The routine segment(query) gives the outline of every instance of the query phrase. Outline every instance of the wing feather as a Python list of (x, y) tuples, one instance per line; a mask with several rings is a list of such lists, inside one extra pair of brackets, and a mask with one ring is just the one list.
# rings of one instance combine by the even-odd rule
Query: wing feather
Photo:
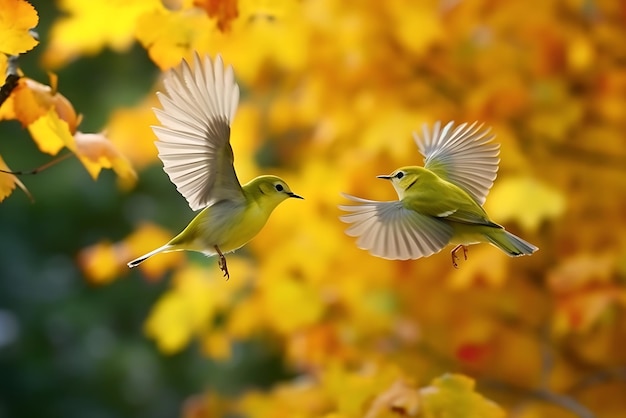
[(429, 256), (439, 251), (449, 243), (453, 231), (449, 225), (435, 218), (420, 214), (404, 207), (401, 201), (384, 202), (368, 200), (345, 194), (345, 197), (359, 205), (341, 205), (340, 209), (348, 213), (340, 217), (342, 221), (351, 224), (346, 230), (346, 234), (353, 237), (357, 237), (357, 247), (367, 250), (373, 255), (388, 259), (406, 260)]
[(444, 179), (453, 183), (467, 191), (480, 205), (484, 204), (487, 195), (497, 175), (499, 160), (499, 144), (491, 142), (495, 135), (489, 133), (489, 129), (483, 129), (483, 125), (475, 122), (470, 125), (466, 123), (460, 125), (455, 128), (454, 122), (450, 122), (442, 128), (440, 122), (436, 122), (431, 130), (424, 124), (421, 137), (414, 133), (414, 138), (420, 151), (424, 157), (425, 168), (429, 169)]
[(193, 210), (198, 210), (222, 200), (243, 201), (245, 197), (233, 166), (234, 157), (230, 143), (230, 126), (237, 109), (239, 97), (239, 88), (235, 80), (232, 67), (225, 68), (220, 55), (213, 61), (207, 56), (202, 60), (196, 52), (193, 59), (193, 70), (185, 59), (179, 67), (168, 72), (164, 79), (165, 93), (157, 93), (162, 108), (153, 110), (161, 125), (151, 127), (159, 140), (155, 142), (166, 173)]

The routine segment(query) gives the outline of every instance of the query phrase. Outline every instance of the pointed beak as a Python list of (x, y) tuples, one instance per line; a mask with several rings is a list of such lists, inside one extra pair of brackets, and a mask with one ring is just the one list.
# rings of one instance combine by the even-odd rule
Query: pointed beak
[(287, 193), (289, 197), (293, 198), (302, 199), (304, 200), (304, 198), (292, 192), (288, 192), (290, 193)]
[(392, 176), (388, 175), (380, 175), (376, 176), (377, 178), (382, 179), (391, 180), (392, 178)]

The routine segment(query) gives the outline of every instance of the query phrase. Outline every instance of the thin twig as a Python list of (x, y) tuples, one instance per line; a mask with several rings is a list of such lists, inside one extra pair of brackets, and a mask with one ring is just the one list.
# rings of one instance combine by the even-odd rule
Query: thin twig
[(34, 169), (30, 170), (9, 171), (0, 169), (0, 172), (3, 173), (15, 175), (33, 175), (38, 173), (57, 164), (62, 161), (74, 155), (73, 153), (67, 153), (57, 158)]

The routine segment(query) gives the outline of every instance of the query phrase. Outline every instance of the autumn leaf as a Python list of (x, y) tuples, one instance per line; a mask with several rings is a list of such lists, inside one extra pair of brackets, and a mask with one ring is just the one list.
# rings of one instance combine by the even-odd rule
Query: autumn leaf
[(493, 219), (500, 223), (504, 223), (516, 220), (525, 230), (534, 232), (539, 228), (542, 222), (556, 219), (564, 213), (566, 206), (566, 200), (562, 193), (534, 178), (527, 176), (501, 178), (496, 182), (485, 205), (488, 212)]
[(137, 24), (137, 20), (141, 15), (164, 8), (159, 0), (94, 0), (87, 2), (79, 0), (63, 0), (59, 2), (59, 7), (65, 14), (53, 24), (50, 34), (50, 42), (43, 56), (44, 63), (49, 67), (58, 67), (64, 65), (70, 60), (82, 54), (93, 55), (99, 52), (103, 47), (107, 46), (117, 51), (125, 51), (132, 45)]
[(22, 0), (0, 0), (0, 52), (7, 55), (16, 55), (24, 53), (30, 50), (36, 46), (38, 42), (29, 31), (37, 26), (39, 18), (35, 9), (29, 2)]
[(614, 274), (617, 260), (613, 254), (581, 254), (566, 260), (548, 274), (548, 286), (555, 296), (555, 309), (552, 326), (556, 335), (565, 335), (572, 332), (577, 333), (584, 333), (589, 331), (611, 307), (618, 304), (626, 305), (626, 287), (615, 281)]
[(82, 250), (78, 257), (78, 262), (81, 266), (84, 273), (89, 280), (95, 284), (106, 284), (111, 282), (121, 274), (120, 251), (119, 247), (107, 241), (103, 241)]
[(76, 146), (76, 154), (94, 180), (96, 180), (102, 168), (112, 169), (124, 183), (127, 189), (136, 183), (137, 175), (126, 157), (119, 152), (111, 141), (102, 133), (95, 134), (89, 133), (76, 132), (74, 139)]
[(54, 109), (50, 108), (46, 113), (40, 116), (28, 125), (28, 129), (33, 139), (41, 151), (55, 156), (64, 146), (71, 150), (76, 151), (76, 147), (74, 139), (66, 122), (60, 118)]
[(143, 14), (137, 21), (136, 37), (148, 52), (151, 59), (163, 70), (176, 66), (185, 57), (190, 57), (192, 51), (204, 49), (201, 40), (211, 36), (211, 29), (212, 23), (206, 14), (199, 10), (193, 9), (180, 11), (158, 10)]
[(230, 29), (232, 20), (238, 17), (237, 0), (194, 0), (193, 4), (204, 9), (209, 16), (217, 20), (217, 27), (222, 31), (227, 31)]
[(422, 416), (425, 418), (454, 418), (458, 417), (471, 418), (503, 418), (507, 415), (498, 405), (485, 398), (474, 390), (475, 382), (471, 379), (461, 375), (450, 374), (437, 378), (432, 381), (430, 386), (420, 389), (420, 394), (423, 401), (423, 411)]
[(204, 351), (221, 359), (230, 356), (230, 337), (223, 329), (215, 329), (211, 326), (213, 318), (223, 310), (235, 302), (235, 297), (237, 293), (246, 283), (251, 273), (249, 264), (232, 256), (229, 260), (229, 267), (231, 271), (239, 271), (241, 280), (231, 283), (223, 280), (217, 269), (212, 269), (212, 274), (197, 266), (189, 266), (178, 271), (173, 278), (174, 287), (162, 296), (153, 308), (144, 326), (145, 333), (155, 340), (161, 351), (171, 354), (180, 351), (195, 337), (202, 339)]
[[(21, 189), (30, 197), (30, 194), (22, 182), (13, 174), (5, 173), (0, 172), (0, 202), (10, 195), (17, 185)], [(11, 171), (4, 161), (0, 155), (0, 170), (7, 171)]]
[[(23, 126), (28, 126), (34, 123), (41, 117), (47, 115), (52, 108), (57, 116), (66, 123), (70, 134), (74, 133), (81, 121), (82, 116), (76, 113), (73, 106), (70, 101), (57, 91), (57, 78), (55, 74), (50, 74), (50, 86), (42, 84), (34, 80), (27, 78), (21, 78), (17, 87), (9, 100), (12, 100), (12, 108), (13, 112), (6, 117), (16, 119), (21, 122)], [(44, 146), (43, 149), (47, 149), (51, 150), (42, 152), (54, 153), (55, 146), (51, 147)]]

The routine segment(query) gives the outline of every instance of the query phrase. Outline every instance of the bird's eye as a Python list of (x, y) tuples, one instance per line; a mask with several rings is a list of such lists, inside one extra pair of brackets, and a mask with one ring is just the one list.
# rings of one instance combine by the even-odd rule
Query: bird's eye
[(404, 177), (404, 173), (401, 171), (397, 173), (395, 177), (398, 179), (400, 179)]
[(276, 183), (275, 188), (278, 192), (282, 192), (284, 189), (284, 188), (281, 184), (277, 184)]

